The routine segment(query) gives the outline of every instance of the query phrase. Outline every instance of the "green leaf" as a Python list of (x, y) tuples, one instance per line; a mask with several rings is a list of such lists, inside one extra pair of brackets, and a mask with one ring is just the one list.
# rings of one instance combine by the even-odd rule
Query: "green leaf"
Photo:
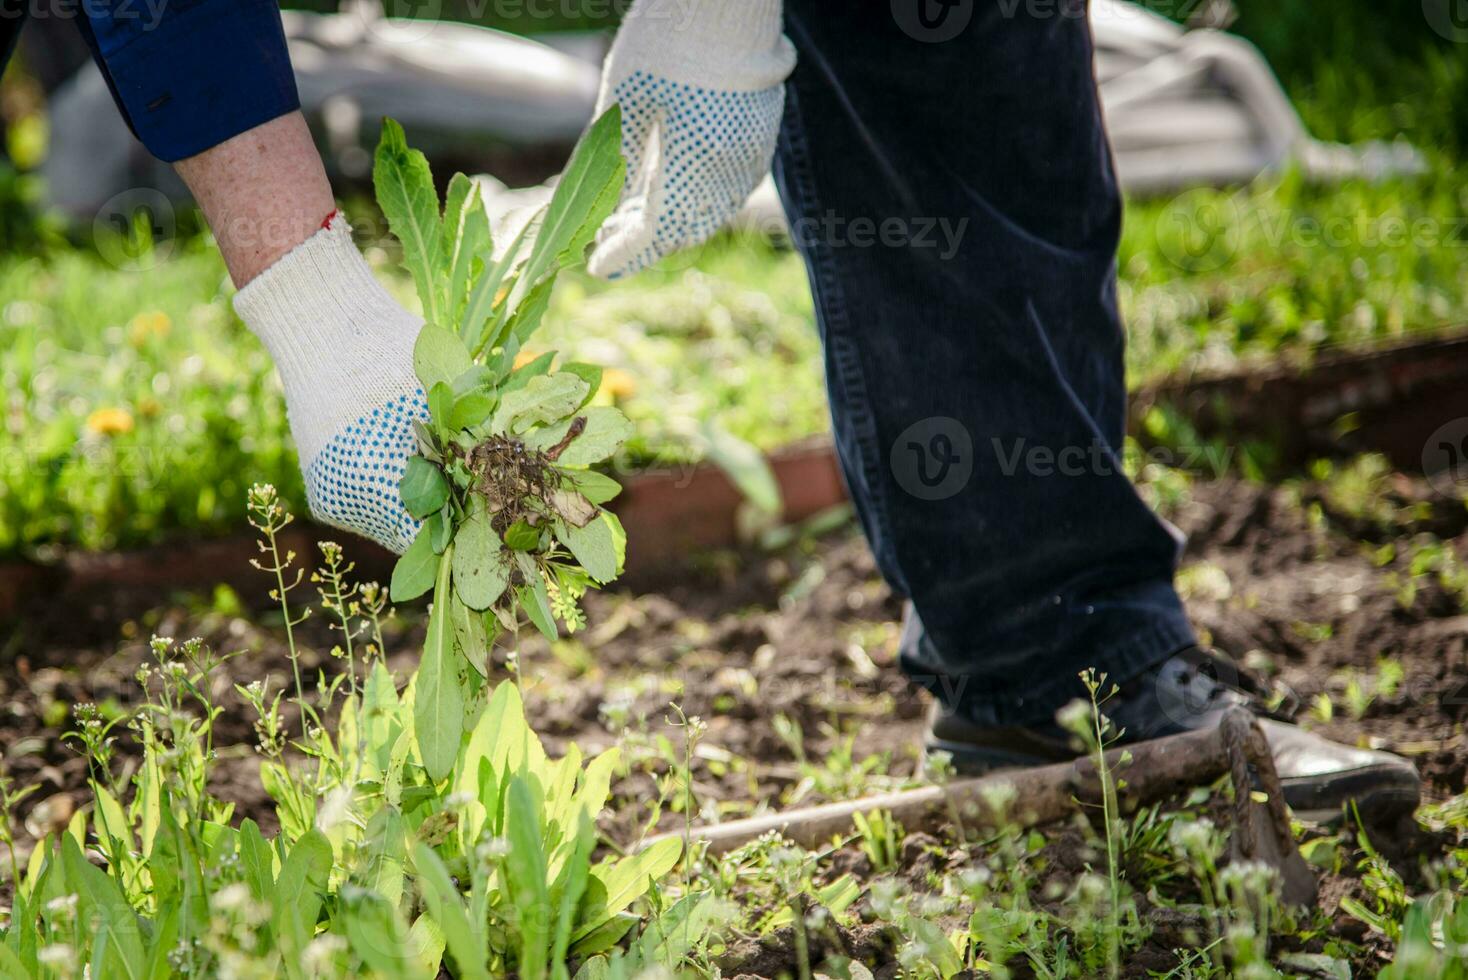
[(558, 373), (531, 378), (523, 388), (504, 394), (491, 424), (493, 431), (504, 433), (518, 433), (535, 424), (556, 422), (575, 410), (586, 391), (586, 383), (572, 374)]
[(611, 515), (604, 512), (581, 529), (563, 521), (556, 521), (556, 534), (585, 570), (596, 581), (605, 584), (616, 578), (620, 571), (622, 563), (613, 526), (609, 520)]
[(457, 250), (462, 237), (465, 219), (471, 204), (471, 198), (477, 198), (477, 189), (472, 180), (462, 173), (456, 172), (450, 179), (443, 205), (442, 228), (443, 239), (442, 250), (444, 255), (452, 257)]
[[(156, 924), (150, 940), (152, 946), (145, 975), (150, 980), (171, 980), (176, 975), (168, 956), (177, 946), (180, 914), (177, 907), (172, 907), (163, 912)], [(1, 970), (0, 975), (6, 975)]]
[(246, 818), (240, 828), (239, 858), (245, 879), (255, 900), (268, 904), (274, 890), (274, 863), (272, 854), (255, 821)]
[(406, 980), (413, 975), (412, 966), (414, 958), (408, 943), (407, 930), (395, 907), (379, 895), (367, 889), (356, 889), (341, 903), (349, 947), (376, 975), (397, 980)]
[(599, 390), (603, 376), (603, 369), (598, 366), (581, 362), (570, 362), (563, 365), (560, 370), (574, 374), (586, 381), (588, 386), (587, 403), (591, 400)]
[(504, 592), (509, 583), (510, 569), (501, 542), (486, 516), (478, 514), (465, 521), (456, 535), (453, 562), (453, 581), (455, 593), (470, 609), (487, 610)]
[(578, 788), (577, 804), (584, 813), (595, 822), (607, 804), (610, 797), (610, 786), (621, 760), (621, 750), (614, 746), (596, 756), (586, 767)]
[(613, 512), (603, 511), (601, 518), (611, 530), (613, 551), (616, 557), (618, 575), (625, 569), (627, 538), (625, 530), (619, 518)]
[(456, 399), (448, 416), (449, 427), (455, 431), (472, 428), (481, 424), (489, 418), (496, 405), (496, 396), (491, 392), (480, 390), (467, 392)]
[(569, 442), (557, 457), (557, 463), (566, 466), (588, 465), (602, 461), (613, 455), (633, 434), (633, 425), (621, 411), (613, 407), (591, 407), (580, 410), (573, 408), (576, 417), (558, 424), (547, 426), (526, 436), (525, 443), (531, 448), (547, 451), (559, 444), (568, 433), (576, 418), (585, 418), (583, 431)]
[(385, 118), (374, 164), (374, 183), (378, 203), (404, 250), (403, 264), (411, 274), (423, 305), (424, 317), (431, 324), (441, 323), (443, 312), (439, 306), (439, 281), (444, 263), (439, 203), (428, 161), (421, 152), (408, 148), (402, 127), (394, 120)]
[(468, 349), (458, 335), (429, 321), (422, 327), (414, 346), (414, 371), (425, 391), (430, 391), (435, 384), (441, 383), (451, 386), (465, 372), (474, 366)]
[(450, 416), (455, 399), (451, 385), (439, 380), (427, 390), (427, 402), (431, 419), (438, 432), (445, 438), (450, 437), (454, 431), (449, 424)]
[(436, 782), (445, 778), (452, 770), (459, 750), (463, 727), (463, 697), (453, 656), (454, 649), (450, 620), (450, 572), (458, 541), (450, 545), (439, 567), (420, 668), (417, 677), (414, 708), (414, 725), (420, 754), (430, 778)]
[(439, 976), (445, 947), (445, 941), (442, 930), (432, 916), (427, 914), (419, 916), (410, 929), (407, 942), (410, 952), (418, 966), (417, 975), (425, 978)]
[(481, 676), (487, 677), (488, 669), (487, 658), (491, 635), (486, 627), (484, 613), (471, 609), (456, 597), (450, 607), (452, 624), (458, 649)]
[(556, 355), (554, 350), (540, 355), (516, 369), (511, 377), (506, 381), (504, 391), (515, 390), (524, 387), (532, 377), (549, 374)]
[(621, 491), (622, 487), (615, 479), (598, 472), (590, 470), (561, 470), (562, 480), (595, 504), (604, 504), (615, 498)]
[(520, 300), (508, 320), (501, 329), (497, 338), (496, 346), (504, 346), (509, 357), (516, 354), (540, 326), (548, 310), (555, 283), (555, 276), (549, 276), (538, 283)]
[(615, 209), (625, 181), (626, 163), (621, 154), (621, 115), (619, 106), (614, 105), (592, 124), (578, 144), (559, 181), (526, 264), (526, 272), (521, 281), (533, 286), (557, 263), (580, 261), (598, 230)]
[(633, 855), (599, 867), (592, 873), (601, 886), (587, 892), (587, 907), (583, 912), (582, 922), (575, 935), (576, 940), (583, 939), (646, 892), (650, 882), (659, 880), (675, 866), (682, 852), (682, 841), (677, 838), (664, 838)]
[[(641, 921), (638, 916), (625, 913), (618, 913), (576, 941), (572, 950), (573, 957), (585, 957), (608, 950), (617, 945)], [(589, 883), (585, 904), (592, 906), (601, 901), (604, 888), (598, 880), (594, 878)]]
[(107, 856), (110, 865), (123, 869), (129, 857), (137, 848), (128, 822), (119, 803), (107, 789), (93, 780), (90, 784), (95, 798), (96, 808), (93, 815), (96, 835), (103, 852)]
[(526, 584), (517, 589), (517, 597), (534, 625), (548, 641), (554, 641), (559, 637), (545, 582), (533, 558), (523, 553), (516, 553), (515, 557)]
[(467, 305), (469, 286), (475, 265), (490, 248), (490, 227), (477, 186), (463, 174), (456, 173), (450, 182), (446, 198), (443, 228), (444, 234), (443, 254), (448, 262), (449, 272), (446, 282), (445, 314), (451, 322), (456, 322)]
[[(10, 980), (20, 980), (36, 975), (34, 971), (28, 969), (17, 954), (8, 946), (0, 944), (0, 975)], [(28, 923), (22, 927), (29, 928)]]
[(395, 807), (387, 806), (378, 810), (372, 817), (367, 827), (360, 859), (362, 872), (365, 876), (368, 887), (376, 894), (396, 905), (402, 897), (407, 856), (406, 826), (403, 816)]
[(514, 241), (498, 261), (491, 264), (489, 253), (484, 256), (484, 270), (472, 287), (462, 322), (462, 334), (466, 342), (477, 357), (494, 338), (489, 333), (490, 319), (495, 309), (495, 302), (525, 238), (534, 222), (523, 227)]
[(141, 941), (142, 931), (138, 918), (116, 883), (104, 872), (87, 861), (76, 841), (69, 833), (61, 839), (61, 859), (69, 889), (78, 895), (78, 922), (87, 924), (90, 933), (87, 937), (93, 950), (93, 976), (141, 977), (146, 967), (146, 955)]
[(408, 458), (404, 475), (400, 483), (400, 493), (405, 507), (412, 516), (421, 520), (440, 510), (449, 499), (450, 487), (440, 467), (417, 455)]
[(527, 552), (539, 549), (542, 533), (540, 529), (532, 526), (524, 521), (517, 521), (507, 529), (504, 538), (504, 545), (513, 551)]
[(446, 503), (443, 509), (429, 518), (427, 524), (430, 535), (431, 546), (434, 553), (440, 555), (447, 549), (448, 544), (452, 541), (454, 530), (453, 509), (451, 503)]
[(467, 914), (458, 890), (440, 859), (427, 845), (419, 843), (414, 846), (413, 857), (427, 910), (441, 931), (447, 947), (457, 968), (454, 975), (465, 980), (490, 980), (484, 965), (488, 955), (483, 938)]
[(454, 787), (455, 792), (466, 792), (478, 797), (488, 806), (495, 805), (494, 800), (486, 798), (480, 766), (485, 766), (488, 773), (526, 771), (533, 774), (539, 772), (545, 764), (544, 748), (526, 720), (519, 690), (513, 682), (505, 681), (495, 689), (469, 738), (468, 745), (459, 761)]
[(436, 436), (432, 429), (426, 424), (424, 420), (415, 418), (411, 422), (411, 429), (419, 454), (433, 462), (442, 463), (442, 457)]
[(288, 962), (298, 962), (307, 944), (314, 935), (322, 894), (326, 890), (333, 861), (333, 851), (329, 840), (319, 830), (311, 829), (299, 838), (282, 864), (272, 899), (272, 919), (276, 937)]
[(749, 502), (763, 513), (777, 517), (783, 513), (783, 501), (778, 482), (766, 458), (756, 447), (726, 431), (714, 421), (708, 421), (703, 427), (702, 431), (709, 460), (722, 469)]
[(433, 550), (432, 529), (426, 525), (419, 532), (412, 543), (394, 567), (390, 587), (390, 596), (393, 602), (406, 602), (423, 595), (433, 585), (441, 558)]
[(551, 937), (550, 904), (547, 880), (548, 868), (542, 844), (543, 829), (538, 806), (527, 781), (518, 775), (511, 779), (508, 787), (506, 836), (509, 844), (505, 865), (521, 934), (518, 968), (519, 975), (527, 980), (542, 980), (547, 975), (549, 947)]

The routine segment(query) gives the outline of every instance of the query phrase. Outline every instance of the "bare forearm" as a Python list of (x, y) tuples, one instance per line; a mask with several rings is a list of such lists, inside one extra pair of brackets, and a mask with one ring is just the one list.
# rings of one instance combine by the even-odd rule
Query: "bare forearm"
[(293, 112), (251, 129), (196, 156), (181, 160), (174, 166), (202, 207), (236, 286), (243, 286), (319, 229), (336, 205), (322, 163), (301, 113)]

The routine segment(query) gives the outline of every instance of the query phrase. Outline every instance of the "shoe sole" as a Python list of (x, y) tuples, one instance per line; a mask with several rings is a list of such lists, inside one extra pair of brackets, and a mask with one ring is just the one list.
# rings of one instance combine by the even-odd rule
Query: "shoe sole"
[(1349, 811), (1348, 804), (1353, 802), (1363, 821), (1376, 824), (1388, 824), (1415, 811), (1420, 802), (1420, 781), (1415, 772), (1398, 767), (1381, 766), (1353, 770), (1324, 780), (1282, 779), (1281, 784), (1286, 802), (1297, 818), (1324, 825), (1339, 823)]
[[(1339, 823), (1347, 811), (1347, 803), (1354, 802), (1363, 820), (1369, 823), (1386, 824), (1415, 811), (1420, 802), (1420, 783), (1415, 773), (1396, 767), (1374, 767), (1350, 771), (1323, 781), (1281, 780), (1281, 787), (1287, 804), (1298, 819), (1319, 824)], [(1050, 758), (1023, 753), (930, 739), (924, 746), (924, 762), (927, 754), (942, 751), (950, 756), (956, 773), (961, 777), (972, 778), (1012, 769), (1029, 768), (1071, 761), (1076, 757)]]

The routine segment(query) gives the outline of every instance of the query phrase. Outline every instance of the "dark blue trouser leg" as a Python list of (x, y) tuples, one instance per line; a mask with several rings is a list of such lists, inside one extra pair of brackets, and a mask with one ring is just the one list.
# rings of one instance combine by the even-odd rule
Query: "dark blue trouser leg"
[(1115, 257), (1122, 211), (1092, 75), (1091, 38), (1083, 7), (1068, 2), (1036, 8), (974, 0), (951, 5), (947, 15), (968, 19), (955, 33), (927, 0), (899, 21), (890, 0), (787, 0), (788, 32), (798, 51), (776, 172), (797, 243), (807, 262), (824, 342), (834, 432), (846, 478), (881, 570), (894, 588), (911, 599), (922, 624), (904, 639), (904, 669), (982, 724), (1042, 721), (1081, 690), (1075, 674), (1092, 665), (1121, 681), (1194, 641), (1171, 580), (1180, 542), (1145, 505), (1120, 469), (1125, 410), (1122, 328), (1116, 306)]

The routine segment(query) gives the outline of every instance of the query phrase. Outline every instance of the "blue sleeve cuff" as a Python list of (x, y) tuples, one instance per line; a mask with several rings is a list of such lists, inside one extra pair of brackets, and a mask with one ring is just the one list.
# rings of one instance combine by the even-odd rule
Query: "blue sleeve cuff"
[[(259, 125), (300, 108), (300, 104), (277, 4), (272, 0), (171, 0), (150, 17), (147, 4), (120, 4), (105, 13), (92, 13), (100, 4), (86, 4), (97, 51), (122, 112), (140, 141), (156, 156), (168, 163), (193, 156)], [(138, 11), (134, 16), (122, 18), (124, 8)]]

